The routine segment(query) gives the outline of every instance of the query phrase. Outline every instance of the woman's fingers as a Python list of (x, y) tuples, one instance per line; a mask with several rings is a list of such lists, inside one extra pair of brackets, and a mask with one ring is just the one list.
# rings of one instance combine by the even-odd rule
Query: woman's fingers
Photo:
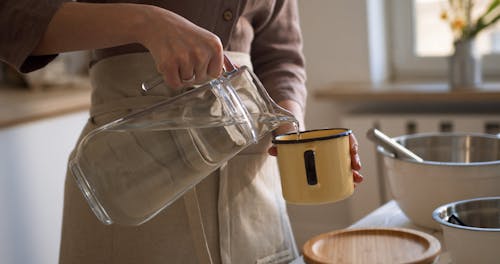
[(183, 86), (189, 85), (193, 83), (195, 83), (194, 82), (196, 78), (196, 73), (194, 67), (194, 65), (188, 61), (187, 62), (183, 62), (180, 66), (179, 71), (179, 75), (181, 82)]
[(195, 66), (194, 64), (195, 70), (195, 79), (192, 81), (196, 84), (201, 84), (206, 82), (209, 81), (209, 77), (207, 75), (207, 70), (208, 60), (205, 60), (205, 61), (198, 63)]
[(277, 147), (273, 145), (274, 146), (271, 146), (268, 150), (268, 154), (272, 156), (277, 156)]
[(355, 138), (354, 134), (350, 134), (349, 138), (350, 146), (351, 161), (351, 165), (354, 170), (361, 170), (361, 163), (360, 158), (358, 152), (358, 143), (356, 137)]
[(350, 134), (349, 138), (350, 148), (351, 162), (351, 166), (353, 170), (353, 179), (355, 186), (363, 181), (364, 177), (360, 174), (359, 170), (361, 170), (361, 163), (359, 155), (359, 148), (357, 140), (354, 134)]
[(207, 65), (207, 74), (209, 78), (215, 78), (219, 77), (222, 73), (224, 64), (224, 55), (222, 51), (222, 46), (220, 46), (221, 51), (220, 52), (216, 52), (210, 59), (209, 63)]
[(360, 183), (362, 182), (364, 178), (359, 172), (360, 171), (354, 170), (353, 171), (353, 181), (356, 183)]
[(167, 85), (167, 86), (171, 87), (175, 89), (181, 87), (182, 85), (182, 81), (179, 72), (179, 67), (177, 64), (172, 61), (168, 61), (163, 64), (165, 66), (160, 66), (159, 72), (160, 71), (165, 77), (165, 81)]
[(172, 88), (176, 89), (196, 84), (204, 83), (210, 79), (219, 77), (222, 72), (223, 64), (223, 47), (219, 38), (214, 34), (196, 25), (182, 17), (170, 11), (158, 8), (154, 10), (153, 15), (149, 16), (150, 22), (150, 30), (145, 30), (141, 37), (140, 41), (151, 53), (157, 65), (158, 70), (165, 78), (166, 84)]

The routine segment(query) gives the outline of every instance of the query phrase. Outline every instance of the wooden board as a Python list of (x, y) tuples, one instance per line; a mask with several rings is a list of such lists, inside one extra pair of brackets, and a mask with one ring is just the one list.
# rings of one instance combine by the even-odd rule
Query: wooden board
[(309, 264), (326, 263), (433, 263), (440, 253), (441, 247), (440, 242), (432, 236), (423, 232), (410, 229), (400, 228), (362, 228), (360, 229), (348, 229), (322, 234), (315, 237), (306, 242), (303, 249), (305, 262)]

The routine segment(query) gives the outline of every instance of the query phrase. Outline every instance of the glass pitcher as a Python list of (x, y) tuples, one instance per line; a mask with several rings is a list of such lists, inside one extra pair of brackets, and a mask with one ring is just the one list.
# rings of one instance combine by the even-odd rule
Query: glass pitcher
[[(225, 162), (250, 145), (256, 142), (284, 122), (297, 123), (296, 119), (272, 100), (256, 76), (246, 67), (236, 68), (230, 64), (231, 68), (220, 77), (198, 87), (190, 89), (181, 94), (106, 124), (92, 131), (82, 139), (69, 163), (69, 168), (93, 211), (100, 221), (106, 224), (140, 225), (150, 219), (219, 167)], [(143, 84), (142, 91), (146, 94), (152, 85)]]

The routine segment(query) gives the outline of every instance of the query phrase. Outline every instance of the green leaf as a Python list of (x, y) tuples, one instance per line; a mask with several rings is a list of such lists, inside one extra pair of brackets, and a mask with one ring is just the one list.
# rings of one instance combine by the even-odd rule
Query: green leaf
[(484, 19), (484, 18), (498, 7), (500, 6), (500, 0), (494, 0), (492, 1), (491, 1), (488, 7), (484, 13), (478, 18), (480, 19)]
[(495, 0), (491, 2), (487, 10), (483, 16), (489, 13), (495, 9), (496, 7), (500, 5), (500, 0)]
[(491, 25), (496, 23), (500, 18), (500, 14), (499, 14), (494, 18), (490, 21), (491, 22), (486, 23), (485, 27), (487, 27)]
[(476, 23), (476, 25), (470, 32), (468, 37), (471, 38), (475, 37), (479, 32), (488, 27), (491, 25), (495, 24), (500, 18), (500, 14), (497, 15), (497, 16), (490, 21), (488, 22), (486, 22), (481, 18), (480, 17)]

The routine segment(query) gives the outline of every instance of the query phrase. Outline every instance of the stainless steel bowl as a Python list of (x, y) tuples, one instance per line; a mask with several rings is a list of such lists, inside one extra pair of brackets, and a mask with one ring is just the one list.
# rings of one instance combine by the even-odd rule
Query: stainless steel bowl
[(454, 165), (478, 166), (486, 163), (495, 163), (500, 164), (500, 138), (494, 135), (486, 134), (448, 133), (433, 133), (431, 134), (417, 134), (398, 137), (396, 141), (420, 156), (427, 164)]
[(500, 196), (500, 137), (488, 134), (446, 133), (428, 133), (422, 134), (407, 135), (393, 138), (398, 142), (422, 158), (424, 163), (396, 157), (379, 145), (377, 149), (383, 160), (383, 171), (387, 178), (391, 192), (403, 212), (417, 225), (435, 229), (440, 229), (439, 225), (432, 219), (432, 211), (440, 205), (455, 201), (488, 196)]
[(500, 236), (500, 197), (485, 197), (483, 198), (479, 198), (459, 201), (450, 203), (439, 207), (433, 213), (433, 219), (440, 224), (455, 228), (464, 229), (474, 231), (480, 231), (499, 232)]
[(454, 263), (497, 263), (500, 259), (500, 252), (499, 248), (500, 240), (500, 196), (498, 197), (488, 197), (464, 200), (454, 202), (443, 205), (434, 210), (433, 215), (433, 219), (442, 226), (446, 246)]

